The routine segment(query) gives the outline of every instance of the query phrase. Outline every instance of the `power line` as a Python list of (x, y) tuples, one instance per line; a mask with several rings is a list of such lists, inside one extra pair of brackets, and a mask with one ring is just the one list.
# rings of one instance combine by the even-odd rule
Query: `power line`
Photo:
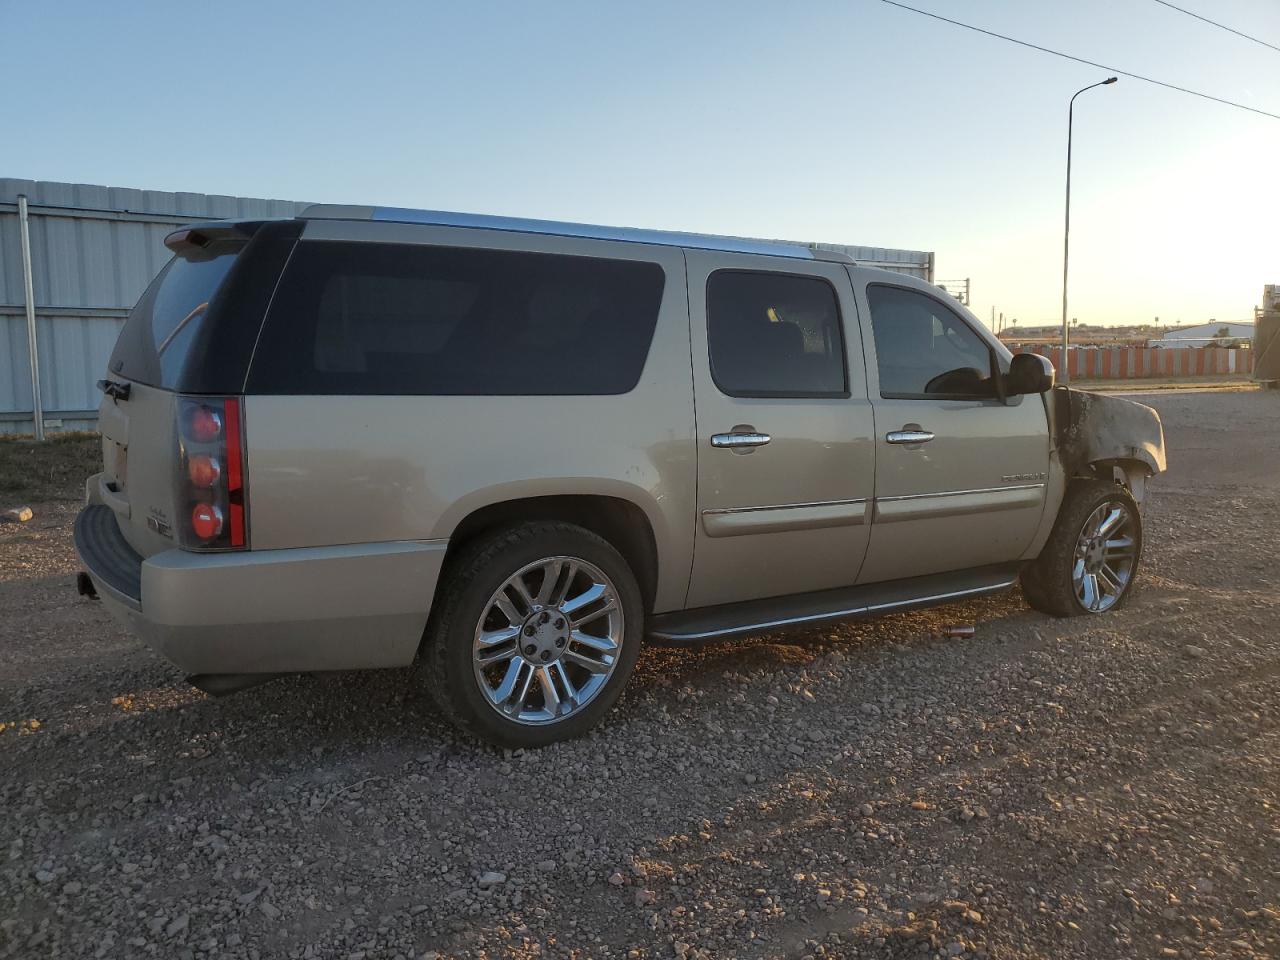
[(999, 39), (1062, 58), (1115, 73), (1228, 106), (1240, 109), (1271, 118), (1280, 120), (1279, 114), (1221, 98), (1089, 60), (955, 20), (892, 0), (880, 0), (889, 5)]
[(1159, 4), (1211, 25), (1274, 50), (1280, 53), (1280, 47), (1235, 29), (1226, 25), (1210, 19), (1178, 6), (1165, 0), (1154, 0)]

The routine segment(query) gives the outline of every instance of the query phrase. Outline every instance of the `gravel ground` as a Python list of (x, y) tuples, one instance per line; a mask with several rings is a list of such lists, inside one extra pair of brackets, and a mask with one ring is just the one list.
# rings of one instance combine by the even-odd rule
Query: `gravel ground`
[[(175, 670), (116, 627), (97, 605), (73, 594), (72, 502), (37, 504), (32, 523), (0, 526), (0, 957), (925, 957), (1271, 957), (1280, 955), (1280, 647), (1275, 542), (1280, 523), (1280, 394), (1247, 392), (1148, 398), (1165, 416), (1172, 470), (1151, 487), (1144, 582), (1128, 609), (1091, 620), (1054, 621), (1028, 611), (1015, 595), (786, 637), (768, 635), (693, 651), (646, 650), (622, 704), (592, 737), (533, 753), (500, 754), (458, 737), (440, 721), (412, 670), (289, 679), (216, 701), (185, 687)], [(943, 640), (944, 624), (977, 621), (975, 639)]]

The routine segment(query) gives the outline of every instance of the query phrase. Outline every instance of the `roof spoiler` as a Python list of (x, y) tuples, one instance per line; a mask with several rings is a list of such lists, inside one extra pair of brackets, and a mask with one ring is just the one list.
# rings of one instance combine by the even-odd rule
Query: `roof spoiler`
[(227, 242), (238, 244), (245, 242), (252, 237), (266, 220), (247, 221), (208, 221), (189, 224), (168, 234), (164, 239), (165, 247), (187, 260), (211, 259), (221, 253), (225, 253)]

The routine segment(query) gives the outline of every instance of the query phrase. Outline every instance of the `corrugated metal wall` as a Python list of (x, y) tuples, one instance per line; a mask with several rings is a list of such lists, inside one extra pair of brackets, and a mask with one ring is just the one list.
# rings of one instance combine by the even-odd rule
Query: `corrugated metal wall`
[[(100, 397), (96, 389), (125, 316), (169, 256), (162, 239), (179, 224), (204, 219), (294, 216), (307, 203), (0, 178), (0, 433), (30, 433), (33, 429), (24, 288), (17, 198), (25, 194), (28, 202), (41, 390), (45, 420), (50, 429), (93, 429)], [(815, 243), (813, 247), (843, 252), (861, 262), (932, 280), (933, 254), (925, 252)]]
[(811, 243), (811, 248), (846, 253), (861, 265), (877, 267), (912, 276), (932, 282), (934, 278), (934, 256), (932, 252), (823, 243)]
[(93, 428), (100, 396), (94, 385), (101, 376), (125, 315), (169, 256), (162, 239), (178, 225), (200, 219), (293, 215), (307, 204), (285, 201), (9, 179), (0, 179), (0, 432), (32, 432), (31, 394), (17, 197), (27, 196), (41, 389), (46, 421), (61, 421), (64, 429)]

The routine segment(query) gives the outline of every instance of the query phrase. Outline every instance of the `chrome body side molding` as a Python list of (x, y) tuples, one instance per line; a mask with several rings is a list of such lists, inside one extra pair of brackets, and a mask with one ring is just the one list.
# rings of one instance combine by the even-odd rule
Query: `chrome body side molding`
[(701, 515), (703, 528), (709, 537), (722, 537), (811, 529), (821, 527), (860, 525), (868, 522), (868, 499), (856, 499), (703, 510)]
[(1038, 507), (1042, 505), (1045, 487), (1044, 482), (984, 488), (876, 498), (874, 522), (883, 523)]

